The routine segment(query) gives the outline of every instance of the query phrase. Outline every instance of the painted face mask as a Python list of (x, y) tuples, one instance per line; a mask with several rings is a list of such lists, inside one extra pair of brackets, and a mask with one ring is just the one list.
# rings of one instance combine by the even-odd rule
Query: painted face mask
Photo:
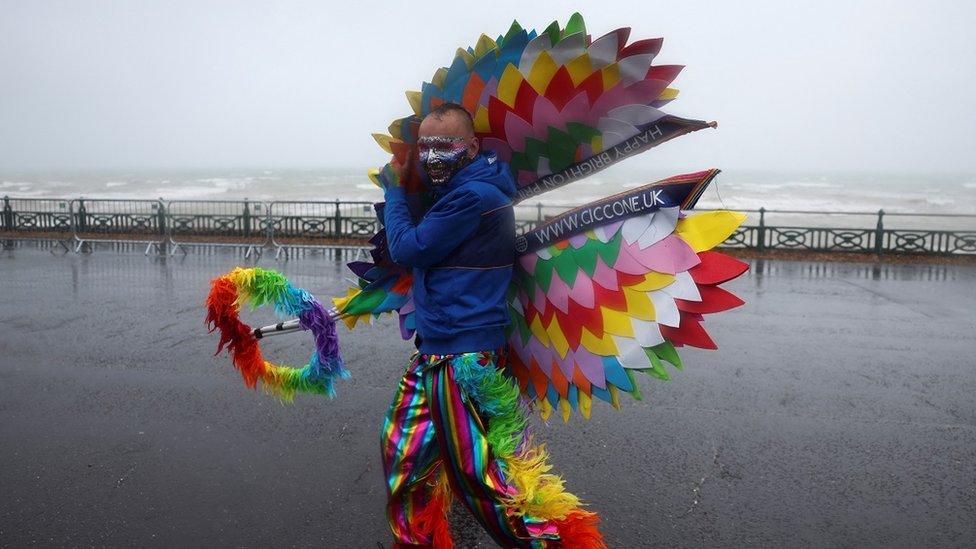
[(420, 161), (432, 184), (436, 186), (445, 184), (461, 169), (471, 161), (467, 154), (467, 143), (464, 137), (437, 137), (423, 137), (418, 140)]

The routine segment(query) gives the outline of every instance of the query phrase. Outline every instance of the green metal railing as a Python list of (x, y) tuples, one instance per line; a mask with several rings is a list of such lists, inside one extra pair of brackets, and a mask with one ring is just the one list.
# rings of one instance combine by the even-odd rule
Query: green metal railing
[[(277, 255), (292, 247), (362, 248), (379, 227), (371, 202), (355, 201), (148, 200), (116, 199), (19, 198), (4, 196), (0, 213), (0, 239), (44, 238), (63, 241), (66, 250), (91, 251), (93, 242), (122, 241), (146, 243), (146, 252), (172, 253), (190, 246), (242, 246), (254, 255), (271, 246)], [(828, 212), (758, 209), (745, 211), (751, 218), (725, 242), (725, 246), (760, 250), (796, 250), (820, 252), (905, 253), (955, 255), (976, 253), (976, 215), (886, 213), (883, 209), (876, 212)], [(516, 206), (516, 225), (520, 234), (530, 230), (569, 207), (538, 204)]]
[[(976, 254), (976, 215), (944, 214), (887, 213), (882, 209), (875, 212), (826, 212), (791, 210), (739, 210), (749, 214), (759, 214), (755, 224), (745, 224), (726, 240), (725, 246), (755, 249), (759, 251), (772, 250), (793, 250), (819, 252), (857, 252), (883, 255), (889, 253), (913, 253), (946, 255), (963, 254)], [(822, 220), (826, 215), (831, 218), (863, 220), (859, 227), (848, 224), (825, 225)], [(766, 218), (770, 214), (790, 218), (790, 222), (770, 224)], [(819, 224), (799, 224), (803, 219), (817, 217)], [(903, 226), (912, 224), (932, 226), (941, 225), (939, 229)], [(902, 223), (891, 223), (893, 219)], [(886, 225), (886, 218), (891, 226)]]

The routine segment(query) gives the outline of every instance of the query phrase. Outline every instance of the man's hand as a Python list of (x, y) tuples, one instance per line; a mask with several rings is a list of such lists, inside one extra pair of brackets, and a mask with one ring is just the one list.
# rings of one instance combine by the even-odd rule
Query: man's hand
[(378, 184), (384, 191), (384, 193), (392, 189), (401, 187), (400, 181), (399, 170), (394, 165), (392, 161), (377, 172), (374, 172), (374, 182)]
[(395, 156), (381, 171), (377, 179), (385, 191), (395, 188), (406, 188), (409, 181), (416, 175), (414, 168), (415, 164), (412, 151), (406, 155), (405, 163), (401, 163)]

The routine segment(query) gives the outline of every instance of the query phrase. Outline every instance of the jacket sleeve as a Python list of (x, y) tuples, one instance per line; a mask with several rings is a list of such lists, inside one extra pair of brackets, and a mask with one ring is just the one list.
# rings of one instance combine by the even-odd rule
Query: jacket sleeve
[(453, 250), (473, 233), (479, 225), (483, 211), (483, 204), (480, 196), (471, 190), (465, 189), (454, 192), (437, 203), (417, 225), (413, 224), (405, 199), (403, 188), (393, 188), (386, 192), (385, 219), (388, 245), (391, 257), (394, 262), (407, 267), (427, 268), (441, 261)]

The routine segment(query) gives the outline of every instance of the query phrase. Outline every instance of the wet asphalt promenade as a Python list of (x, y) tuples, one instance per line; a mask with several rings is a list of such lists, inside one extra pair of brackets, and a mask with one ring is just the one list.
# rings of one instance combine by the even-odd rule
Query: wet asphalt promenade
[[(621, 413), (595, 403), (593, 420), (535, 424), (536, 436), (546, 441), (567, 484), (602, 514), (606, 538), (613, 547), (976, 547), (976, 268), (953, 266), (885, 266), (754, 261), (752, 272), (727, 286), (748, 302), (744, 307), (706, 321), (720, 351), (684, 350), (686, 368), (667, 383), (645, 378), (645, 402), (627, 401)], [(164, 260), (106, 250), (87, 256), (59, 256), (27, 246), (0, 252), (0, 546), (388, 547), (378, 441), (381, 420), (409, 350), (387, 318), (374, 327), (341, 333), (350, 380), (340, 385), (337, 400), (303, 396), (285, 406), (261, 392), (246, 390), (226, 356), (212, 357), (217, 339), (204, 330), (202, 304), (210, 278), (246, 261), (230, 252)], [(312, 256), (283, 263), (264, 257), (258, 265), (281, 268), (295, 282), (323, 298), (341, 292), (344, 269), (335, 259)], [(301, 363), (311, 348), (306, 336), (266, 339), (266, 356)], [(458, 546), (490, 546), (468, 519), (459, 522)], [(273, 320), (270, 312), (245, 315), (252, 325)]]

